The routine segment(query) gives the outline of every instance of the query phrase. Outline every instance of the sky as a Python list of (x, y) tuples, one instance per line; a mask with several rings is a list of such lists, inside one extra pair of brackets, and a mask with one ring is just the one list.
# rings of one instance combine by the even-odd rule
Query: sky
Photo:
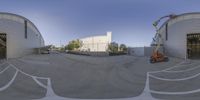
[(45, 44), (48, 45), (52, 44), (58, 46), (65, 45), (71, 40), (85, 37), (90, 36), (101, 35), (106, 34), (107, 31), (112, 31), (112, 41), (121, 44), (126, 44), (127, 46), (134, 47), (149, 46), (155, 33), (155, 29), (152, 25), (152, 23), (161, 17), (170, 14), (178, 14), (192, 12), (200, 12), (200, 0), (0, 0), (0, 12), (5, 12), (14, 13), (25, 17), (32, 21), (37, 27), (40, 31), (45, 41)]

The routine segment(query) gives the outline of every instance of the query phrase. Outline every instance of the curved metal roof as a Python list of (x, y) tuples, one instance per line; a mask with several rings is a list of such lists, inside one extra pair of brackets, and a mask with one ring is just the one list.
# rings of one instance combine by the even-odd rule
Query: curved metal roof
[(0, 12), (0, 16), (1, 14), (8, 15), (15, 16), (23, 19), (26, 20), (31, 23), (31, 24), (38, 32), (44, 41), (43, 37), (38, 29), (34, 23), (28, 19), (20, 15), (12, 13), (4, 12)]
[[(176, 14), (176, 18), (181, 17), (186, 15), (199, 14), (200, 16), (200, 12), (192, 12), (188, 13), (185, 13), (177, 15)], [(164, 28), (164, 24), (165, 26), (170, 20), (174, 20), (173, 19), (169, 19), (167, 20), (160, 26), (159, 31), (163, 26)], [(200, 18), (200, 17), (199, 16), (199, 18)]]

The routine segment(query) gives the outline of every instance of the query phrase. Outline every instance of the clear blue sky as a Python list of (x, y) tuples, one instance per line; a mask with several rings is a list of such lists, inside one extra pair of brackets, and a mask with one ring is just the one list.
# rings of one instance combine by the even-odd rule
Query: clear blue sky
[(0, 12), (8, 12), (18, 14), (23, 16), (31, 20), (38, 28), (42, 34), (45, 40), (45, 44), (54, 44), (58, 46), (61, 44), (65, 44), (70, 40), (93, 35), (100, 34), (104, 34), (108, 31), (113, 31), (113, 41), (126, 44), (129, 46), (148, 46), (152, 40), (153, 35), (154, 37), (155, 31), (151, 24), (156, 20), (160, 17), (172, 13), (178, 14), (190, 12), (200, 12), (200, 1), (196, 0), (0, 0)]

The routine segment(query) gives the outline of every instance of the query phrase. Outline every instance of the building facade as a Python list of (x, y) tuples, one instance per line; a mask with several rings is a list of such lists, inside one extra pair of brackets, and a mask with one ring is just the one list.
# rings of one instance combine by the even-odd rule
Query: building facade
[(200, 58), (200, 14), (199, 12), (197, 13), (187, 13), (178, 15), (174, 18), (168, 20), (160, 27), (159, 31), (162, 35), (160, 36), (162, 36), (164, 51), (167, 55), (175, 57), (184, 58)]
[(98, 52), (106, 52), (108, 49), (108, 45), (111, 43), (112, 39), (112, 32), (107, 32), (107, 34), (105, 35), (97, 36), (93, 36), (80, 39), (82, 42), (82, 47), (79, 49), (82, 51)]
[(19, 15), (8, 13), (2, 13), (1, 11), (0, 16), (0, 58), (13, 58), (20, 57), (25, 55), (30, 54), (35, 52), (35, 48), (39, 48), (44, 46), (44, 40), (42, 36), (37, 28), (31, 21), (26, 18)]

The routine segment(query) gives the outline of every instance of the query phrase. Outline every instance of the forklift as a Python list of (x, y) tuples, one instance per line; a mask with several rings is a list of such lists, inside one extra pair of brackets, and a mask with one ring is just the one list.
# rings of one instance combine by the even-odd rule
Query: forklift
[(165, 62), (167, 62), (169, 60), (168, 57), (163, 54), (165, 53), (161, 53), (159, 50), (162, 43), (162, 37), (159, 31), (158, 26), (159, 23), (162, 19), (167, 18), (171, 19), (176, 17), (176, 15), (172, 14), (168, 15), (162, 17), (158, 20), (153, 23), (153, 27), (154, 26), (156, 30), (156, 34), (154, 38), (153, 37), (153, 42), (154, 42), (156, 46), (153, 50), (153, 52), (150, 58), (150, 63)]

